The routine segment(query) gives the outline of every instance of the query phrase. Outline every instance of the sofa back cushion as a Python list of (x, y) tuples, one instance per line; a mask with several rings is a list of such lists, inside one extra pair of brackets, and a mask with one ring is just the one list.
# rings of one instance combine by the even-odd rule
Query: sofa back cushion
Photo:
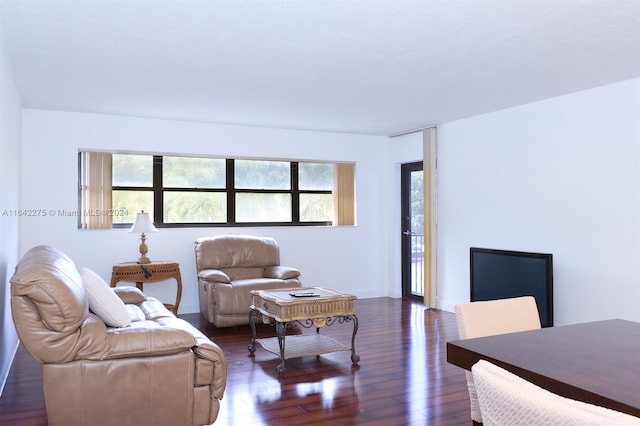
[[(80, 327), (89, 314), (88, 301), (80, 274), (71, 259), (63, 253), (50, 246), (37, 246), (28, 251), (19, 262), (11, 279), (11, 291), (12, 297), (26, 297), (34, 304), (44, 326), (50, 330), (63, 333), (73, 331)], [(16, 326), (20, 323), (19, 312), (14, 312)]]
[(272, 238), (242, 235), (223, 235), (212, 237), (204, 237), (196, 239), (195, 246), (196, 270), (209, 269), (248, 268), (257, 267), (276, 266), (280, 264), (278, 243)]
[[(72, 361), (77, 355), (103, 351), (106, 333), (105, 325), (96, 317), (89, 313), (88, 301), (80, 274), (71, 259), (61, 252), (51, 246), (37, 246), (28, 251), (18, 263), (14, 274), (11, 279), (11, 303), (13, 320), (21, 342), (34, 358), (43, 363)], [(88, 342), (98, 342), (88, 346)]]

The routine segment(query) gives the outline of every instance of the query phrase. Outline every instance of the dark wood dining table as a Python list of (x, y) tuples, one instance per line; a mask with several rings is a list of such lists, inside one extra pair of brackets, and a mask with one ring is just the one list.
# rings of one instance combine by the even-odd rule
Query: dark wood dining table
[(447, 342), (447, 362), (468, 370), (478, 361), (483, 359), (493, 363), (545, 389), (565, 397), (605, 407), (640, 417), (640, 323), (627, 320), (615, 319), (546, 328), (536, 330)]

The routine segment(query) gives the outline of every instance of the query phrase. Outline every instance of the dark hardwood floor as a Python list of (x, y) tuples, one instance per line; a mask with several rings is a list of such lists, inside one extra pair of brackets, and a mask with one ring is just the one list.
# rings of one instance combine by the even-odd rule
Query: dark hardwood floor
[[(286, 360), (286, 372), (282, 376), (276, 373), (277, 357), (258, 346), (254, 356), (250, 356), (247, 349), (251, 334), (249, 326), (219, 329), (205, 323), (198, 314), (179, 315), (199, 328), (221, 346), (227, 358), (228, 370), (227, 387), (216, 425), (465, 425), (470, 425), (469, 402), (463, 370), (446, 363), (446, 341), (458, 339), (454, 314), (426, 308), (419, 302), (406, 299), (373, 298), (357, 300), (355, 305), (359, 321), (355, 347), (361, 358), (358, 366), (352, 366), (349, 352), (338, 352), (321, 356)], [(46, 425), (47, 421), (43, 398), (40, 366), (21, 346), (13, 363), (6, 386), (0, 399), (0, 425)], [(351, 340), (352, 325), (348, 323), (324, 327), (320, 332), (347, 343)], [(259, 325), (257, 337), (268, 337), (274, 334), (273, 326)], [(315, 329), (298, 328), (291, 333), (313, 333)]]

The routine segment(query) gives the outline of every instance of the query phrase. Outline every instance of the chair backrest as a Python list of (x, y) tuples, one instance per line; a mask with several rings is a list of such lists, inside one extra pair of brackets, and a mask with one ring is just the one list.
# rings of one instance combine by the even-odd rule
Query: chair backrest
[(633, 425), (640, 426), (640, 418), (632, 416), (602, 407), (562, 397), (537, 386), (487, 361), (481, 360), (472, 367), (472, 371), (484, 426), (518, 426), (541, 425), (561, 425), (565, 426), (606, 425), (614, 426)]
[(539, 329), (541, 325), (537, 307), (534, 297), (530, 296), (474, 302), (455, 305), (456, 319), (460, 338), (463, 339)]
[(280, 265), (279, 248), (274, 238), (244, 235), (222, 235), (213, 237), (202, 237), (195, 240), (195, 255), (197, 272), (206, 269), (219, 269), (276, 266)]
[[(455, 306), (456, 320), (460, 339), (465, 339), (539, 329), (541, 328), (538, 310), (534, 297), (530, 296), (464, 303)], [(476, 395), (473, 378), (471, 372), (465, 372), (466, 376), (469, 394), (472, 420), (481, 423), (483, 418)]]

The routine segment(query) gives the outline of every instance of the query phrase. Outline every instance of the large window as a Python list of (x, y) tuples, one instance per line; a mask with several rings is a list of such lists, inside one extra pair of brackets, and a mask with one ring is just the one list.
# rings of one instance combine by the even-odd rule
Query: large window
[[(137, 213), (144, 210), (152, 215), (157, 227), (200, 226), (299, 225), (355, 225), (354, 164), (305, 161), (290, 161), (259, 159), (231, 159), (144, 154), (80, 152), (79, 203), (83, 211), (91, 211), (109, 205), (109, 210), (119, 214), (106, 214), (99, 223), (94, 223), (79, 214), (79, 227), (86, 229), (129, 227)], [(344, 169), (352, 171), (345, 175)]]

